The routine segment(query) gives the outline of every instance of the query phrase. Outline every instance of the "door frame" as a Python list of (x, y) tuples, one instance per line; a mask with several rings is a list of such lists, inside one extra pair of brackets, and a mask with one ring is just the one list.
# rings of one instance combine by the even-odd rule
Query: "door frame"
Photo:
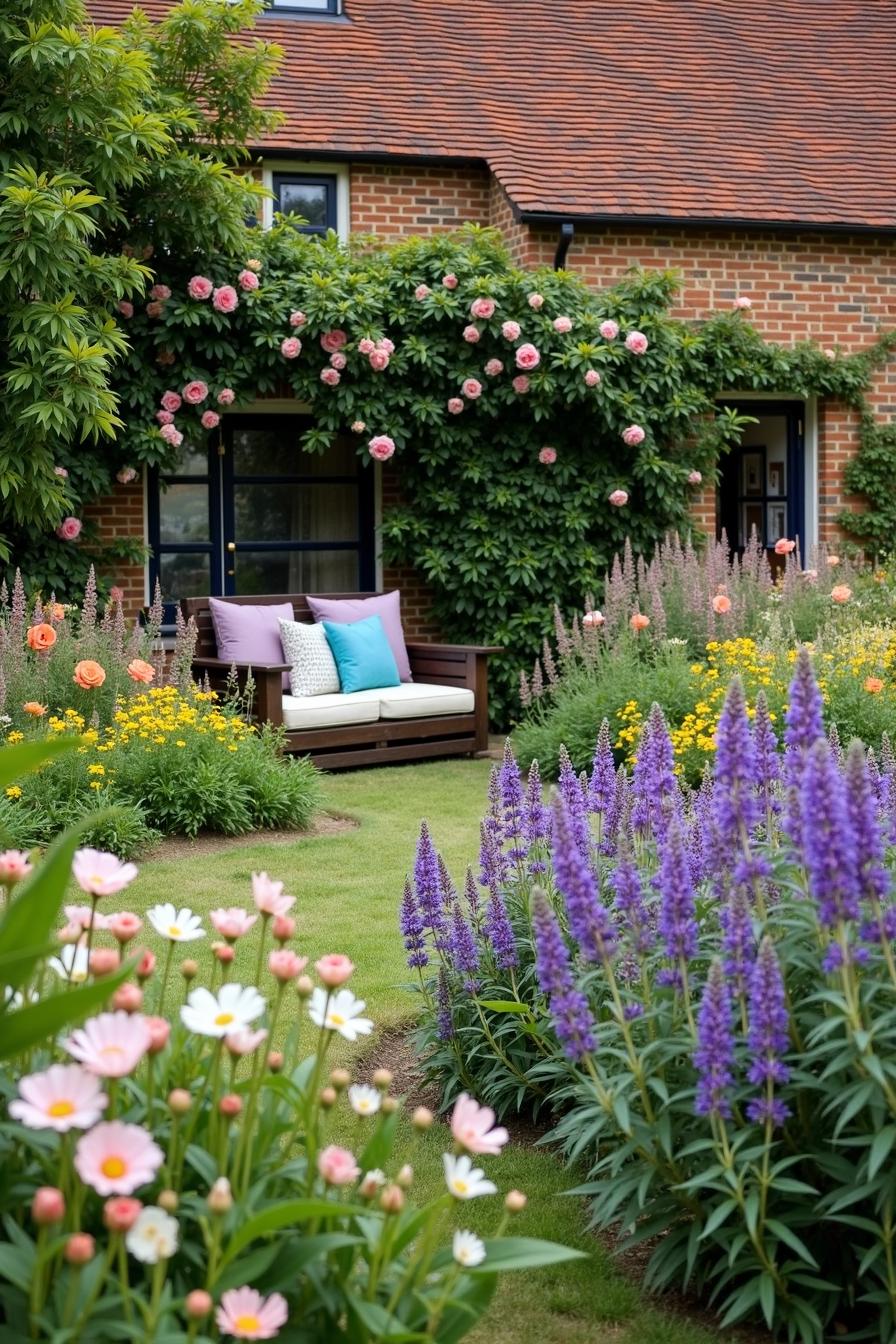
[[(750, 390), (737, 390), (718, 395), (716, 399), (720, 406), (732, 406), (748, 414), (780, 414), (783, 406), (799, 407), (802, 412), (802, 425), (801, 486), (797, 503), (797, 517), (801, 524), (799, 536), (802, 556), (807, 557), (810, 549), (818, 543), (819, 535), (818, 410), (817, 399), (814, 395), (803, 398), (789, 394)], [(719, 511), (717, 495), (716, 513), (718, 518)]]

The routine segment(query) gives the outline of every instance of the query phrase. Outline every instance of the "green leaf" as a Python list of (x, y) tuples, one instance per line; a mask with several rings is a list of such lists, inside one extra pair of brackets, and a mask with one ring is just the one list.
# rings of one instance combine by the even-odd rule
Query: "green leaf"
[(61, 1030), (82, 1020), (93, 1010), (107, 1003), (111, 994), (129, 975), (134, 963), (129, 962), (115, 973), (91, 984), (70, 988), (3, 1016), (0, 1034), (0, 1059), (8, 1058), (56, 1036)]
[(531, 1013), (531, 1009), (526, 1005), (516, 1001), (500, 1000), (477, 1000), (480, 1006), (493, 1012), (502, 1014), (511, 1013), (522, 1014), (526, 1015)]
[(890, 1153), (896, 1140), (896, 1125), (890, 1125), (886, 1126), (875, 1135), (871, 1145), (868, 1162), (868, 1173), (869, 1179), (873, 1179)]
[(367, 1301), (354, 1293), (348, 1292), (346, 1298), (349, 1313), (358, 1320), (371, 1339), (376, 1340), (389, 1340), (396, 1344), (401, 1342), (424, 1341), (427, 1337), (425, 1333), (408, 1330), (398, 1318), (391, 1314), (380, 1303)]
[(587, 1252), (540, 1239), (520, 1237), (509, 1237), (485, 1240), (486, 1258), (481, 1265), (465, 1272), (480, 1274), (539, 1268), (579, 1259), (589, 1258)]
[(222, 1268), (255, 1239), (293, 1224), (306, 1222), (312, 1219), (343, 1218), (366, 1214), (370, 1211), (362, 1205), (341, 1204), (318, 1198), (307, 1198), (279, 1203), (264, 1210), (244, 1222), (229, 1243), (222, 1258)]
[(73, 751), (80, 745), (80, 738), (61, 736), (24, 742), (4, 747), (0, 752), (0, 791), (15, 783), (19, 778), (32, 772), (44, 764)]

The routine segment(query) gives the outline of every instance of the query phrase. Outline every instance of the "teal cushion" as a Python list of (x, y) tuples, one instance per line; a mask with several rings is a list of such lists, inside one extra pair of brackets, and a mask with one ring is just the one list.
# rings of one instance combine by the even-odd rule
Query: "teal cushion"
[(338, 670), (342, 693), (400, 685), (399, 671), (382, 622), (378, 614), (367, 618), (349, 623), (322, 622)]

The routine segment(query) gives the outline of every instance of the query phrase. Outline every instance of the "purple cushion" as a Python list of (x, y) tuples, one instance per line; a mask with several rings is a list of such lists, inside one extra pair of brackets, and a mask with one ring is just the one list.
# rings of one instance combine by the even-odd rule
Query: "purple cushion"
[[(282, 664), (286, 662), (280, 637), (279, 619), (294, 620), (294, 611), (291, 602), (269, 605), (239, 605), (209, 597), (210, 612), (215, 633), (218, 657), (229, 662), (247, 662), (257, 666), (264, 664)], [(283, 689), (289, 690), (288, 672), (282, 678)]]
[(401, 682), (411, 682), (412, 678), (400, 614), (400, 591), (395, 591), (366, 598), (340, 600), (311, 596), (306, 597), (308, 606), (317, 622), (324, 620), (338, 624), (348, 624), (375, 615), (379, 616), (396, 663)]

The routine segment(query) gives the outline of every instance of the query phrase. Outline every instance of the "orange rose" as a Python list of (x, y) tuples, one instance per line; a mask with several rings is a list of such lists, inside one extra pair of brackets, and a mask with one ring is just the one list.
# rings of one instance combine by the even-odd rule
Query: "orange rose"
[(93, 660), (87, 659), (78, 662), (75, 666), (73, 680), (77, 685), (86, 690), (96, 689), (102, 685), (106, 678), (106, 674), (102, 666)]
[(852, 595), (852, 589), (846, 585), (841, 584), (832, 588), (831, 593), (831, 597), (832, 601), (838, 604), (843, 604), (849, 601)]
[(864, 680), (864, 689), (871, 694), (879, 694), (884, 688), (884, 683), (880, 678), (869, 676)]
[(639, 612), (635, 612), (630, 619), (630, 625), (633, 631), (638, 632), (647, 628), (650, 624), (650, 618)]
[(147, 662), (139, 658), (135, 658), (127, 665), (127, 671), (130, 677), (136, 682), (149, 683), (153, 681), (155, 677), (155, 669)]
[(714, 612), (720, 615), (729, 613), (732, 605), (730, 598), (723, 594), (718, 594), (712, 598), (712, 607)]
[(26, 636), (29, 647), (34, 650), (41, 651), (48, 650), (57, 642), (57, 635), (52, 626), (46, 623), (40, 623), (29, 628)]
[(52, 603), (49, 608), (49, 612), (53, 620), (60, 622), (64, 620), (66, 615), (66, 609), (61, 603)]
[(22, 707), (24, 712), (34, 717), (40, 717), (47, 713), (47, 706), (35, 701), (24, 702)]

